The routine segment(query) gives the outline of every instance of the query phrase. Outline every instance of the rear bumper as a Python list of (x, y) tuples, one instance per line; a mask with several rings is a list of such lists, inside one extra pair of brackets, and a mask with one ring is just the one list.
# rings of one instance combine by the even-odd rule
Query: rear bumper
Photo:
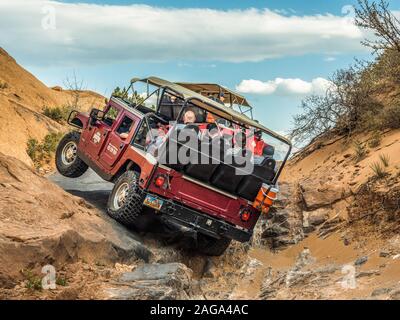
[(161, 219), (167, 222), (190, 229), (197, 232), (216, 238), (224, 237), (236, 240), (240, 242), (248, 242), (252, 235), (252, 230), (245, 230), (221, 220), (214, 218), (172, 201), (158, 196), (151, 193), (144, 192), (143, 200), (148, 193), (164, 202), (160, 210), (158, 211)]

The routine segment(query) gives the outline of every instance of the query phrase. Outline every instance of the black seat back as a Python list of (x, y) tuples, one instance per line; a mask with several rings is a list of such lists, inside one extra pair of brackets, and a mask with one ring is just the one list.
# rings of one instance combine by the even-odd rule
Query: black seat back
[(179, 155), (184, 156), (180, 160), (180, 164), (187, 165), (191, 163), (195, 164), (199, 163), (199, 159), (200, 155), (198, 151), (200, 147), (199, 130), (198, 126), (193, 124), (189, 124), (184, 128), (180, 131), (178, 138), (178, 144), (180, 145), (179, 150)]
[(184, 167), (183, 165), (179, 163), (178, 158), (179, 150), (181, 146), (178, 141), (178, 138), (180, 134), (180, 128), (175, 130), (171, 131), (169, 135), (167, 140), (160, 146), (158, 153), (160, 157), (159, 158), (160, 163), (165, 165), (177, 171), (182, 171)]
[(165, 143), (161, 146), (158, 154), (161, 155), (160, 159), (160, 163), (164, 164), (173, 169), (177, 171), (183, 171), (186, 165), (191, 162), (195, 163), (198, 162), (198, 155), (196, 151), (198, 149), (199, 141), (198, 135), (199, 129), (196, 125), (188, 125), (181, 129), (174, 129), (170, 133)]
[(249, 164), (251, 156), (251, 152), (247, 150), (243, 154), (240, 152), (233, 155), (231, 154), (227, 154), (224, 159), (224, 163), (221, 163), (215, 172), (211, 179), (212, 184), (216, 187), (231, 193), (234, 193), (245, 176), (251, 172), (248, 170), (247, 165)]
[(242, 197), (250, 201), (254, 201), (263, 183), (271, 183), (275, 175), (275, 169), (276, 161), (270, 157), (266, 157), (260, 165), (255, 165), (254, 170), (252, 174), (245, 177), (242, 181), (237, 190), (237, 194)]
[(199, 161), (197, 164), (191, 162), (185, 169), (186, 174), (194, 178), (198, 179), (202, 181), (209, 182), (212, 176), (224, 157), (223, 141), (218, 138), (216, 139), (207, 139), (201, 142), (199, 150)]
[(170, 104), (161, 104), (159, 109), (159, 113), (165, 117), (169, 121), (174, 120), (173, 115), (173, 106)]

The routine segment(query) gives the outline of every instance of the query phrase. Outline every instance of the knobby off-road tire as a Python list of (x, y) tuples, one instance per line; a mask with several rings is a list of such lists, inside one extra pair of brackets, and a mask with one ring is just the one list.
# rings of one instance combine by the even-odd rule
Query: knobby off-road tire
[(139, 191), (138, 183), (139, 179), (139, 175), (133, 171), (125, 171), (116, 181), (108, 200), (107, 209), (108, 214), (114, 219), (127, 226), (135, 226), (141, 228), (140, 217), (143, 211), (143, 198)]
[(66, 177), (73, 178), (79, 177), (85, 173), (88, 169), (88, 165), (80, 159), (76, 153), (77, 153), (78, 146), (80, 137), (80, 133), (76, 132), (70, 132), (63, 137), (60, 142), (57, 148), (55, 160), (57, 169), (60, 174)]
[(229, 246), (232, 240), (227, 238), (221, 237), (223, 238), (218, 239), (207, 236), (202, 234), (198, 234), (197, 245), (197, 247), (198, 251), (204, 254), (211, 256), (219, 256), (223, 254)]

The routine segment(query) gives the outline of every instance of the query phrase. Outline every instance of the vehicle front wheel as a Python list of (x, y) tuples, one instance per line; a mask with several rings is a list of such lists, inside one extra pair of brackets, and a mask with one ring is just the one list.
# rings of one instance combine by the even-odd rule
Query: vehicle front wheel
[(84, 174), (88, 170), (88, 165), (79, 158), (77, 154), (78, 146), (80, 138), (80, 134), (77, 132), (70, 132), (63, 137), (57, 147), (55, 160), (57, 169), (60, 174), (66, 177), (72, 178), (76, 178)]
[(138, 225), (140, 221), (138, 221), (143, 209), (143, 199), (139, 192), (138, 181), (138, 174), (133, 171), (125, 171), (116, 181), (108, 200), (107, 209), (108, 214), (114, 219), (127, 226), (134, 226)]
[(232, 240), (228, 238), (223, 237), (219, 239), (213, 238), (202, 234), (198, 234), (197, 239), (197, 247), (198, 251), (204, 254), (211, 256), (219, 256), (223, 254), (229, 246)]

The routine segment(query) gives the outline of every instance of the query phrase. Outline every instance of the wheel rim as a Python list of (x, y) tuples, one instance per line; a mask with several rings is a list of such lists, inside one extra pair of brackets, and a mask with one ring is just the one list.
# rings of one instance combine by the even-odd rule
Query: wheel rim
[(61, 159), (63, 163), (63, 164), (68, 166), (72, 164), (76, 160), (77, 156), (77, 145), (75, 142), (71, 141), (72, 142), (68, 142), (64, 147), (61, 154)]
[(126, 201), (129, 189), (129, 184), (127, 183), (122, 183), (118, 188), (114, 195), (113, 202), (113, 206), (115, 209), (116, 210), (120, 209), (125, 203)]

